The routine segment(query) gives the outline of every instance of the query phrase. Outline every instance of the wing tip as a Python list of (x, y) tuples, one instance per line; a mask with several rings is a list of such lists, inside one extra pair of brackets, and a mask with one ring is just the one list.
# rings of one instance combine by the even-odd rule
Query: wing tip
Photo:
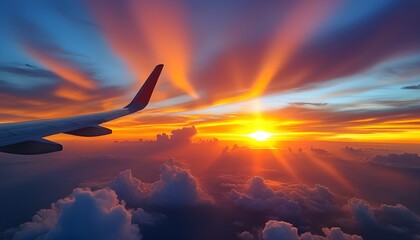
[(135, 112), (145, 108), (149, 102), (154, 89), (164, 65), (165, 64), (157, 64), (143, 85), (132, 100), (125, 108), (129, 109), (131, 113), (132, 112)]

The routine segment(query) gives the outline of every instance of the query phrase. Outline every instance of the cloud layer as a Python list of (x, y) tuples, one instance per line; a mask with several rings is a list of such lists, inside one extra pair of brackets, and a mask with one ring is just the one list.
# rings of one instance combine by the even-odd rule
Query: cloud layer
[[(32, 220), (4, 234), (5, 238), (27, 239), (36, 236), (53, 239), (69, 236), (74, 238), (93, 237), (102, 237), (98, 226), (107, 226), (107, 237), (129, 239), (166, 239), (170, 238), (211, 240), (218, 239), (269, 239), (275, 237), (294, 239), (358, 239), (359, 235), (366, 239), (414, 239), (419, 235), (420, 223), (417, 204), (418, 197), (413, 189), (418, 189), (417, 170), (383, 167), (365, 163), (366, 157), (382, 154), (396, 158), (390, 153), (399, 151), (395, 146), (359, 145), (347, 146), (343, 143), (332, 146), (322, 143), (298, 143), (282, 149), (255, 149), (236, 145), (230, 147), (219, 141), (191, 141), (197, 130), (193, 127), (175, 130), (165, 138), (154, 141), (108, 142), (101, 148), (101, 156), (97, 156), (97, 149), (90, 149), (93, 155), (85, 156), (84, 143), (80, 143), (68, 149), (76, 155), (71, 157), (52, 159), (34, 158), (8, 159), (0, 161), (0, 175), (7, 179), (1, 183), (2, 211), (12, 218), (4, 226), (10, 227), (27, 220), (39, 209), (54, 201), (49, 209), (40, 210)], [(397, 158), (418, 157), (414, 154), (396, 154)], [(357, 162), (350, 158), (338, 158), (335, 153), (356, 157)], [(71, 195), (57, 201), (77, 186), (91, 187), (75, 189)], [(36, 209), (26, 208), (29, 197)], [(167, 160), (169, 155), (181, 161)], [(28, 168), (34, 169), (32, 173), (27, 173)], [(74, 231), (84, 236), (74, 236)], [(14, 217), (24, 212), (23, 217)]]

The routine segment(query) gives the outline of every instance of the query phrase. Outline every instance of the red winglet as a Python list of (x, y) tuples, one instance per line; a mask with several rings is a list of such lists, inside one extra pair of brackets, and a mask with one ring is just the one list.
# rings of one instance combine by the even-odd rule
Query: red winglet
[(149, 102), (150, 99), (155, 86), (162, 70), (164, 65), (162, 64), (158, 64), (154, 69), (145, 82), (141, 88), (133, 99), (125, 108), (128, 108), (131, 112), (135, 112), (145, 108)]

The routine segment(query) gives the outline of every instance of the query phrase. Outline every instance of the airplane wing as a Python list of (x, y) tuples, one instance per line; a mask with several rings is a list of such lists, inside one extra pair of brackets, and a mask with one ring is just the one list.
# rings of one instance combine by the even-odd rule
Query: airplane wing
[(133, 99), (128, 105), (121, 109), (114, 110), (103, 112), (77, 116), (64, 118), (11, 123), (0, 124), (0, 152), (28, 155), (48, 153), (63, 150), (63, 145), (44, 139), (44, 137), (60, 133), (64, 133), (78, 136), (91, 137), (111, 134), (113, 130), (100, 126), (100, 124), (134, 113), (146, 107), (150, 99), (155, 86), (163, 68), (162, 64), (156, 66), (141, 88)]

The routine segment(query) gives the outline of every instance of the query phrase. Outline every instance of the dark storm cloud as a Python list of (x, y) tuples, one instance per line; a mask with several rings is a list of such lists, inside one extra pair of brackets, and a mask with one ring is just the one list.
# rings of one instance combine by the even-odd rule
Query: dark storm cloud
[(420, 84), (416, 85), (411, 85), (402, 87), (402, 89), (420, 89)]
[(401, 168), (405, 168), (420, 169), (420, 156), (417, 154), (406, 153), (400, 154), (396, 154), (392, 153), (394, 154), (382, 155), (377, 155), (369, 159), (368, 162), (380, 165), (394, 167)]
[(89, 189), (75, 189), (69, 197), (60, 200), (53, 204), (50, 209), (41, 209), (32, 219), (32, 221), (23, 224), (16, 230), (12, 238), (18, 240), (31, 239), (103, 239), (116, 240), (120, 239), (137, 240), (142, 238), (137, 225), (131, 224), (132, 212), (126, 209), (124, 205), (120, 203), (114, 191), (106, 189), (102, 189), (97, 191), (92, 191)]

